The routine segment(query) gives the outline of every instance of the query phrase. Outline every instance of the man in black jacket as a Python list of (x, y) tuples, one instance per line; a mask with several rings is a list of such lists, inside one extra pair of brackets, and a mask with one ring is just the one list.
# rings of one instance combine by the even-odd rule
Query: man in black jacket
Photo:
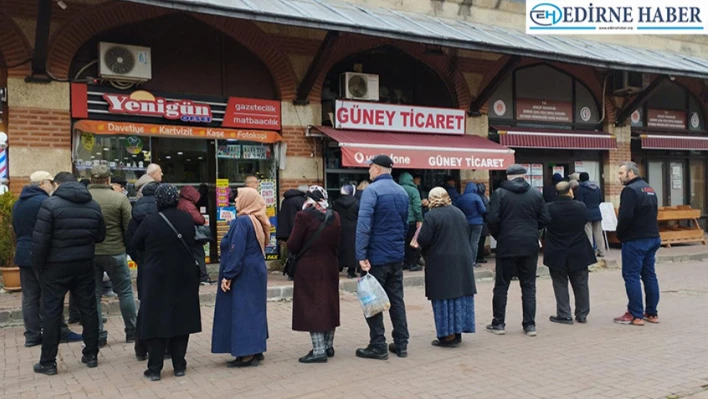
[(307, 185), (300, 185), (297, 190), (293, 189), (287, 190), (284, 194), (277, 220), (276, 234), (276, 238), (281, 241), (287, 241), (291, 233), (296, 214), (301, 211), (306, 200), (305, 194), (307, 190)]
[[(614, 319), (615, 323), (639, 326), (643, 326), (645, 320), (651, 323), (659, 323), (657, 308), (659, 297), (659, 287), (655, 269), (655, 255), (661, 244), (657, 221), (658, 211), (658, 201), (655, 191), (640, 177), (637, 165), (633, 162), (625, 162), (619, 168), (619, 179), (625, 186), (621, 193), (616, 236), (622, 244), (622, 273), (628, 298), (628, 308), (625, 314)], [(646, 295), (646, 309), (643, 308), (642, 288), (640, 278), (644, 285), (644, 291)]]
[[(33, 347), (42, 344), (41, 300), (41, 287), (38, 273), (32, 266), (32, 238), (36, 221), (42, 202), (46, 200), (54, 189), (54, 177), (45, 171), (36, 171), (30, 177), (30, 184), (24, 187), (18, 201), (14, 204), (12, 212), (12, 222), (17, 242), (15, 257), (15, 263), (20, 269), (20, 275), (22, 290), (22, 310), (25, 329), (25, 347)], [(61, 327), (61, 342), (74, 342), (83, 340), (81, 335), (69, 330), (62, 318)]]
[(38, 213), (33, 235), (33, 266), (39, 273), (42, 290), (44, 331), (40, 362), (34, 366), (34, 372), (53, 376), (57, 373), (56, 358), (58, 350), (60, 328), (64, 305), (64, 298), (68, 290), (75, 296), (80, 309), (85, 347), (81, 361), (89, 367), (97, 367), (98, 341), (98, 317), (95, 295), (96, 291), (93, 261), (96, 243), (105, 240), (106, 230), (99, 205), (93, 200), (87, 188), (76, 181), (75, 177), (68, 172), (61, 172), (55, 178), (55, 182), (60, 184), (52, 196), (43, 202)]
[(539, 246), (539, 231), (551, 221), (541, 192), (532, 188), (523, 177), (527, 171), (521, 165), (515, 164), (506, 169), (507, 180), (502, 182), (497, 190), (492, 194), (488, 216), (488, 223), (491, 234), (497, 240), (496, 257), (496, 275), (493, 299), (493, 321), (485, 329), (500, 336), (505, 333), (505, 314), (508, 291), (514, 272), (517, 272), (522, 292), (523, 312), (523, 329), (528, 336), (536, 336), (535, 320), (536, 302), (536, 275)]
[(566, 324), (573, 324), (570, 309), (568, 285), (569, 280), (573, 290), (575, 301), (575, 318), (580, 323), (585, 323), (590, 310), (588, 280), (589, 273), (588, 266), (596, 262), (594, 251), (585, 233), (585, 226), (588, 219), (588, 212), (583, 202), (573, 200), (573, 194), (569, 182), (561, 182), (556, 185), (557, 200), (547, 205), (551, 220), (547, 227), (543, 260), (549, 270), (553, 283), (553, 289), (556, 297), (557, 309), (556, 315), (550, 317), (551, 322)]

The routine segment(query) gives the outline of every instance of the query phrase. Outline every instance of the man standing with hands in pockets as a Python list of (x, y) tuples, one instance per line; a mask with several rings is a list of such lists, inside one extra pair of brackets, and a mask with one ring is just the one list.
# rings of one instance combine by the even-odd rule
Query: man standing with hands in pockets
[[(409, 337), (403, 294), (403, 262), (405, 253), (406, 237), (408, 226), (409, 197), (405, 190), (394, 181), (391, 175), (394, 164), (388, 155), (378, 155), (368, 161), (370, 179), (374, 182), (362, 193), (356, 236), (356, 255), (363, 272), (371, 273), (382, 286), (390, 300), (390, 315), (393, 326), (393, 342), (387, 349), (401, 357), (406, 357)], [(383, 318), (383, 312), (367, 319), (370, 331), (370, 344), (365, 348), (356, 349), (356, 357), (384, 360), (388, 359)]]

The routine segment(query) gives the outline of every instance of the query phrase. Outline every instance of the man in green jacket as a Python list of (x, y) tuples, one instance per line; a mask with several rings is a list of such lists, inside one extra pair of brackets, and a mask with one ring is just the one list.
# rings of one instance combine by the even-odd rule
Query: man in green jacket
[(423, 218), (421, 199), (419, 190), (411, 174), (407, 172), (403, 172), (399, 177), (399, 183), (405, 190), (409, 197), (408, 226), (408, 230), (405, 243), (405, 255), (403, 268), (412, 271), (419, 271), (422, 269), (418, 264), (420, 256), (418, 249), (410, 246), (410, 243), (413, 238), (418, 227), (422, 224)]
[(95, 166), (91, 171), (91, 184), (88, 188), (94, 200), (100, 205), (106, 227), (106, 239), (101, 243), (96, 245), (95, 254), (96, 294), (99, 323), (99, 345), (104, 346), (107, 340), (107, 332), (103, 329), (101, 302), (103, 272), (106, 272), (110, 279), (114, 290), (119, 298), (120, 307), (125, 326), (126, 342), (130, 343), (135, 341), (137, 311), (133, 292), (130, 271), (128, 265), (124, 238), (130, 222), (132, 210), (129, 200), (124, 194), (114, 191), (111, 185), (111, 172), (107, 165)]

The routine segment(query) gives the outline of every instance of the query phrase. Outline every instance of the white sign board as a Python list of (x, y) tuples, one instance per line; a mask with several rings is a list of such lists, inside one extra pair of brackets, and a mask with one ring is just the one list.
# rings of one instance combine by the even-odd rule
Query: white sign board
[(395, 132), (454, 134), (465, 135), (466, 113), (465, 109), (455, 109), (396, 105), (336, 100), (335, 129), (346, 129)]
[(600, 209), (602, 217), (602, 229), (605, 231), (616, 231), (618, 221), (617, 220), (617, 216), (615, 212), (615, 209), (613, 204), (609, 202), (604, 202), (600, 204)]

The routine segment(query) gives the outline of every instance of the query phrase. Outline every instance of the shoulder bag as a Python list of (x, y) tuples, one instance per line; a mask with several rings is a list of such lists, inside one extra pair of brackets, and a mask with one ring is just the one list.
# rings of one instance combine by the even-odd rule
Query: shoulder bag
[(210, 226), (204, 225), (196, 225), (195, 228), (195, 242), (201, 245), (205, 244), (212, 241), (212, 236)]
[(171, 222), (168, 219), (162, 212), (159, 212), (159, 214), (175, 234), (182, 244), (185, 249), (193, 260), (195, 265), (197, 266), (197, 270), (199, 271), (199, 266), (200, 266), (199, 262), (195, 259), (192, 251), (184, 240), (182, 234), (178, 232)]
[(331, 216), (332, 212), (331, 210), (328, 210), (325, 215), (325, 219), (320, 225), (297, 254), (291, 253), (288, 254), (283, 270), (283, 275), (286, 275), (291, 278), (294, 278), (297, 262), (300, 257), (306, 252), (314, 241), (319, 237)]

